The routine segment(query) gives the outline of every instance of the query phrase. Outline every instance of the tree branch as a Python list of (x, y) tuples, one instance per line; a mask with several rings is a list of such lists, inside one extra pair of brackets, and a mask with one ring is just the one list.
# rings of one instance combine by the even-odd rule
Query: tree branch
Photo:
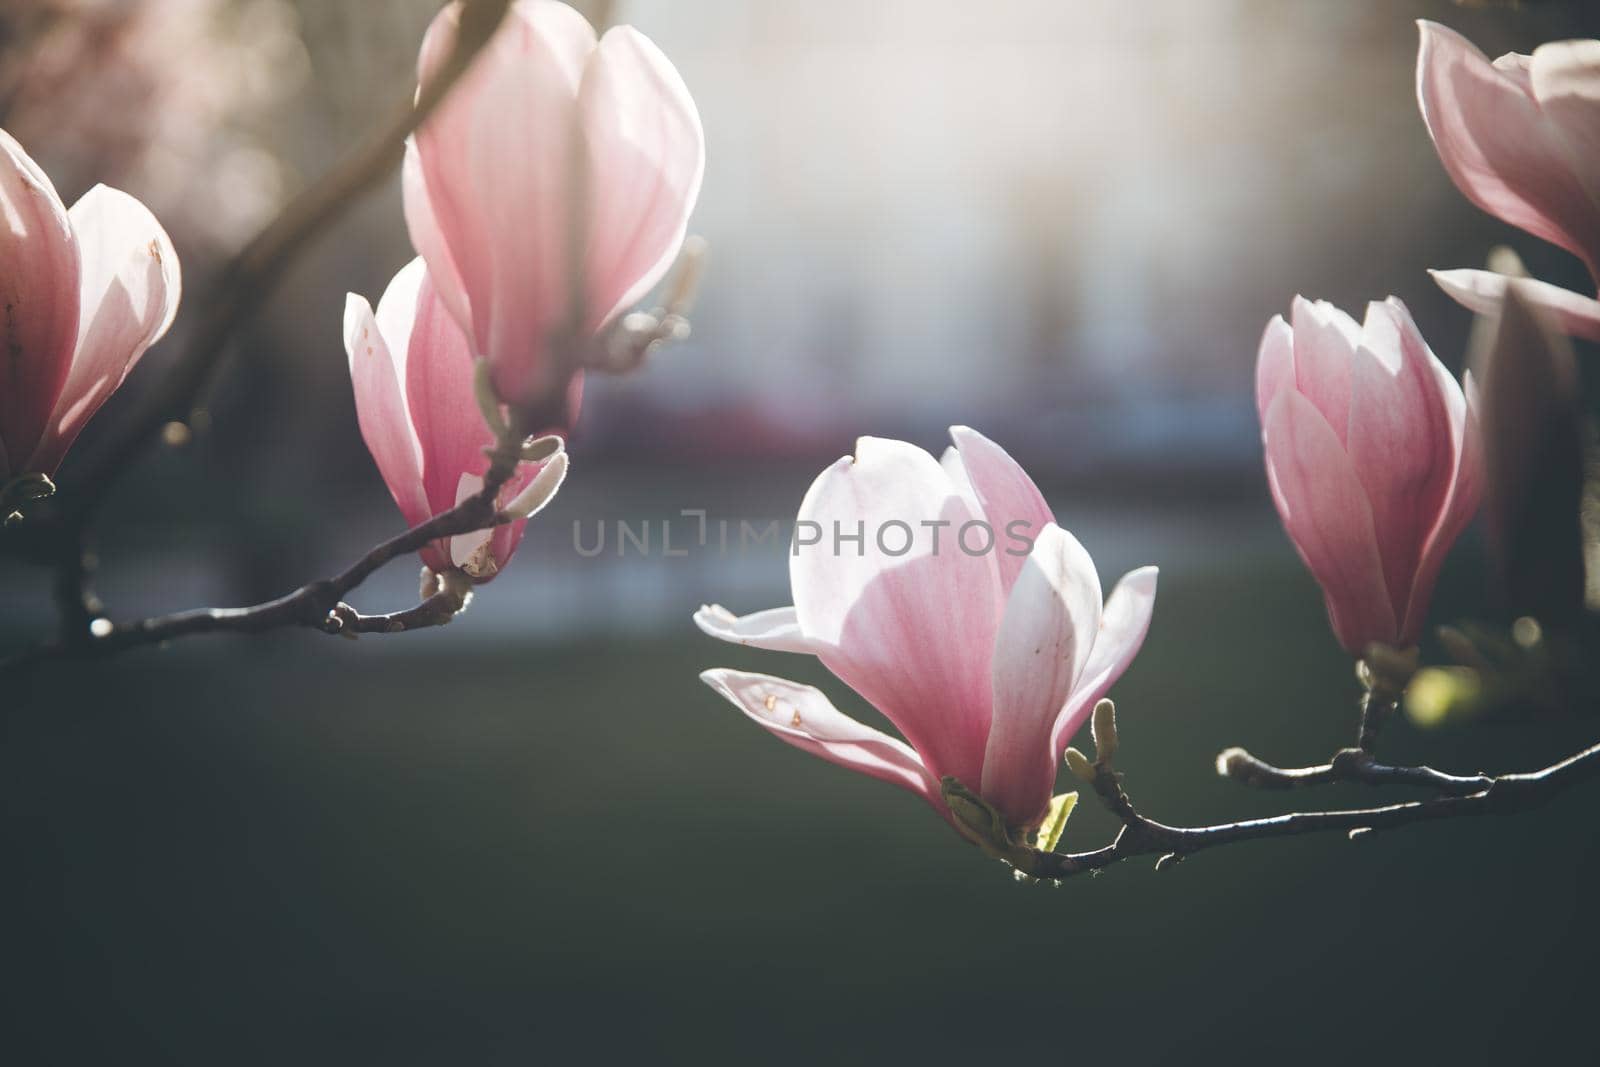
[(50, 660), (99, 657), (199, 633), (255, 633), (288, 626), (302, 626), (350, 636), (360, 633), (387, 633), (445, 624), (470, 600), (470, 590), (451, 578), (414, 608), (390, 615), (362, 616), (341, 599), (392, 559), (419, 551), (430, 542), (510, 523), (518, 517), (499, 510), (497, 496), (520, 462), (521, 439), (514, 430), (494, 451), (481, 490), (452, 508), (372, 548), (335, 577), (315, 580), (281, 597), (248, 607), (199, 609), (85, 630), (87, 635), (78, 640), (55, 640), (0, 662), (0, 677)]
[[(1600, 775), (1600, 748), (1600, 743), (1535, 772), (1461, 779), (1424, 768), (1384, 768), (1376, 764), (1383, 773), (1396, 772), (1390, 780), (1439, 788), (1439, 780), (1451, 781), (1450, 789), (1465, 788), (1459, 784), (1471, 781), (1482, 783), (1474, 791), (1383, 806), (1334, 811), (1294, 812), (1264, 818), (1198, 827), (1176, 827), (1141, 816), (1123, 789), (1119, 776), (1105, 760), (1095, 765), (1091, 784), (1104, 805), (1124, 823), (1113, 843), (1093, 851), (1069, 854), (1033, 852), (1031, 865), (1023, 873), (1046, 880), (1056, 880), (1101, 869), (1137, 856), (1158, 855), (1158, 870), (1199, 851), (1237, 842), (1341, 830), (1353, 834), (1433, 820), (1514, 812), (1542, 804), (1560, 792)], [(1307, 773), (1323, 768), (1304, 768)]]

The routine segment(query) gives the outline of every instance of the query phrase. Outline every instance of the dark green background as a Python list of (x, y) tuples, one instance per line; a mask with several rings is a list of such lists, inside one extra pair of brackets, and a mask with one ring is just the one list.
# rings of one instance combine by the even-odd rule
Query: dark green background
[[(931, 1062), (1024, 1055), (1062, 1063), (1093, 1055), (1134, 1063), (1265, 1053), (1289, 1061), (1383, 1062), (1402, 1054), (1514, 1060), (1588, 1028), (1597, 866), (1591, 789), (1527, 816), (1399, 829), (1354, 844), (1336, 836), (1235, 845), (1156, 874), (1142, 861), (1053, 888), (1018, 885), (907, 795), (786, 748), (721, 704), (693, 676), (706, 664), (740, 664), (816, 678), (800, 659), (731, 649), (689, 631), (668, 638), (534, 649), (485, 634), (480, 650), (442, 653), (426, 634), (351, 643), (298, 633), (254, 641), (204, 640), (103, 665), (50, 667), (6, 719), (0, 771), (7, 916), (5, 1032), (19, 1062), (346, 1063), (707, 1062)], [(1165, 583), (1146, 651), (1119, 687), (1127, 786), (1151, 815), (1179, 823), (1276, 811), (1284, 796), (1254, 794), (1212, 775), (1213, 753), (1234, 742), (1283, 761), (1312, 760), (1349, 738), (1354, 681), (1319, 621), (1316, 594), (1285, 549), (1278, 557)], [(1386, 752), (1457, 768), (1531, 766), (1584, 739), (1589, 723), (1485, 724), (1421, 734), (1401, 723), (1386, 736)], [(1110, 822), (1087, 802), (1068, 828), (1069, 845), (1088, 848), (1105, 840)], [(1298, 796), (1304, 802), (1360, 799), (1349, 792)], [(1471, 552), (1455, 579), (1471, 586)]]

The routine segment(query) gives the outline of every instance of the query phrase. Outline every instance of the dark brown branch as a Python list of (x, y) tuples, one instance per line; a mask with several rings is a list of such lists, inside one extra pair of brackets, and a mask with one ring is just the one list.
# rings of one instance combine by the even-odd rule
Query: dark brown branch
[(520, 456), (520, 438), (511, 437), (494, 451), (480, 491), (454, 507), (374, 547), (337, 576), (311, 582), (279, 598), (247, 607), (198, 609), (90, 630), (82, 640), (51, 642), (0, 663), (0, 676), (49, 660), (106, 656), (132, 648), (200, 633), (253, 633), (289, 626), (310, 627), (330, 633), (395, 632), (446, 623), (465, 606), (469, 593), (448, 583), (413, 609), (389, 615), (361, 616), (341, 600), (387, 562), (418, 551), (430, 542), (513, 522), (515, 517), (499, 510), (495, 499), (515, 470)]
[(1484, 786), (1470, 793), (1442, 796), (1378, 807), (1316, 812), (1301, 812), (1201, 827), (1175, 827), (1141, 816), (1123, 790), (1119, 776), (1109, 765), (1097, 764), (1092, 785), (1106, 807), (1124, 823), (1113, 843), (1097, 850), (1072, 854), (1034, 853), (1030, 876), (1055, 880), (1101, 869), (1137, 856), (1157, 855), (1162, 868), (1198, 851), (1236, 842), (1341, 830), (1352, 833), (1391, 828), (1423, 821), (1516, 812), (1544, 803), (1562, 791), (1600, 775), (1600, 744), (1535, 772), (1486, 777)]
[(1399, 766), (1380, 763), (1369, 753), (1358, 748), (1340, 749), (1329, 763), (1306, 767), (1280, 768), (1263, 761), (1241, 748), (1229, 748), (1217, 757), (1217, 771), (1221, 775), (1254, 787), (1280, 790), (1327, 784), (1349, 782), (1373, 785), (1409, 785), (1455, 795), (1467, 795), (1484, 790), (1494, 779), (1484, 774), (1466, 776), (1449, 774), (1424, 766)]

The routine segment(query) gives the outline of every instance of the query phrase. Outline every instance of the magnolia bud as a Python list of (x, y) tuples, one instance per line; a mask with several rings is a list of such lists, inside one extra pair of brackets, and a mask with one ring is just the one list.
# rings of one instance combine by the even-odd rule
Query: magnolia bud
[(1093, 764), (1081, 751), (1074, 747), (1070, 747), (1065, 750), (1065, 761), (1071, 773), (1085, 783), (1092, 784), (1095, 778), (1095, 770)]
[(1094, 708), (1091, 724), (1092, 736), (1096, 745), (1097, 763), (1106, 764), (1113, 758), (1117, 750), (1119, 741), (1117, 729), (1114, 703), (1108, 699), (1101, 699)]

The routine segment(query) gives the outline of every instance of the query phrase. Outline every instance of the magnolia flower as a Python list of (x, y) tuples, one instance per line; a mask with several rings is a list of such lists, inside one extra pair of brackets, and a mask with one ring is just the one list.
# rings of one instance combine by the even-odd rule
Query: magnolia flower
[[(1423, 20), (1416, 82), (1422, 114), (1439, 156), (1454, 183), (1471, 201), (1494, 216), (1576, 254), (1600, 285), (1600, 40), (1575, 40), (1543, 44), (1530, 56), (1510, 52), (1492, 61), (1454, 30)], [(1527, 282), (1520, 290), (1525, 299), (1547, 310), (1564, 333), (1600, 341), (1600, 301), (1542, 282)], [(1497, 313), (1504, 296), (1508, 277), (1488, 270), (1432, 271), (1440, 286), (1462, 305), (1481, 313)]]
[[(408, 524), (414, 526), (450, 509), (480, 491), (490, 461), (484, 450), (497, 442), (482, 413), (474, 389), (474, 360), (464, 334), (445, 310), (421, 258), (404, 266), (389, 283), (375, 314), (365, 298), (347, 294), (344, 333), (360, 430), (381, 474)], [(521, 515), (517, 521), (432, 542), (419, 555), (436, 575), (456, 567), (478, 583), (492, 579), (509, 561), (523, 535), (527, 519), (552, 497), (566, 474), (567, 457), (558, 450), (544, 463), (523, 463), (496, 497), (501, 510)]]
[[(444, 305), (467, 332), (473, 353), (489, 359), (496, 390), (510, 402), (527, 402), (546, 386), (549, 337), (570, 321), (573, 225), (582, 226), (584, 256), (583, 331), (597, 331), (659, 282), (679, 251), (705, 169), (703, 132), (695, 106), (676, 70), (649, 40), (630, 27), (612, 28), (600, 41), (582, 15), (555, 0), (516, 0), (498, 32), (409, 145), (404, 174), (405, 213), (413, 243), (429, 267)], [(450, 53), (461, 8), (454, 3), (437, 16), (426, 35), (418, 67), (426, 85)], [(580, 162), (571, 157), (577, 133), (588, 155)]]
[(1402, 302), (1394, 298), (1369, 304), (1364, 326), (1330, 304), (1295, 298), (1290, 325), (1276, 315), (1268, 325), (1260, 346), (1256, 385), (1268, 476), (1274, 501), (1290, 538), (1322, 588), (1333, 629), (1346, 650), (1360, 656), (1372, 642), (1403, 649), (1417, 640), (1443, 557), (1477, 509), (1481, 494), (1475, 388), (1469, 372), (1465, 392), (1431, 352)]
[(85, 424), (124, 379), (147, 348), (166, 332), (177, 310), (181, 286), (178, 259), (167, 235), (151, 212), (129, 194), (99, 185), (67, 210), (49, 180), (15, 140), (0, 129), (0, 289), (5, 315), (6, 349), (0, 369), (0, 482), (24, 473), (52, 474)]
[(1157, 571), (1147, 566), (1124, 576), (1104, 605), (1094, 563), (1075, 538), (1060, 528), (1033, 482), (1005, 451), (975, 431), (956, 426), (942, 463), (920, 449), (899, 441), (868, 438), (817, 477), (801, 504), (796, 530), (819, 531), (816, 543), (798, 540), (789, 568), (794, 605), (737, 618), (718, 606), (703, 607), (694, 618), (703, 631), (722, 640), (767, 649), (812, 654), (898, 728), (905, 742), (867, 726), (841, 712), (817, 689), (768, 675), (721, 669), (706, 671), (701, 679), (780, 739), (825, 759), (913, 791), (950, 820), (940, 780), (952, 776), (1001, 815), (1012, 834), (1031, 832), (1045, 817), (1063, 748), (1141, 647), (1153, 608)]

